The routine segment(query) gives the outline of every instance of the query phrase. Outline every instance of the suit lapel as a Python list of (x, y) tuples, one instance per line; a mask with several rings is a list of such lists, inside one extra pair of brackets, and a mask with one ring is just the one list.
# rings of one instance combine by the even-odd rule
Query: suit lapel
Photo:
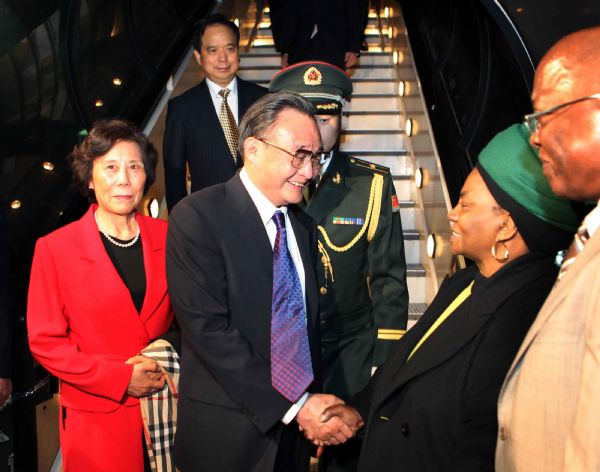
[(121, 325), (125, 324), (129, 325), (126, 329), (140, 329), (145, 330), (132, 300), (130, 293), (113, 264), (103, 244), (93, 215), (97, 205), (92, 205), (84, 217), (80, 220), (81, 226), (79, 245), (81, 258), (88, 266), (83, 276), (82, 285), (90, 297), (98, 300), (100, 307), (119, 307), (118, 313), (101, 313), (105, 317), (117, 316)]
[(409, 355), (422, 337), (445, 309), (466, 286), (471, 276), (466, 277), (461, 275), (459, 281), (453, 281), (447, 297), (442, 300), (437, 300), (430, 307), (431, 316), (424, 318), (404, 336), (402, 347), (394, 356), (394, 362), (388, 362), (390, 366), (394, 366), (396, 373), (392, 375), (381, 376), (384, 382), (378, 389), (380, 393), (377, 402), (382, 403), (398, 389), (415, 377), (435, 367), (454, 355), (475, 336), (490, 318), (491, 308), (478, 313), (479, 303), (471, 297), (460, 306), (433, 332), (408, 361)]
[(247, 94), (246, 82), (238, 77), (237, 78), (238, 104), (238, 126), (243, 116), (247, 110), (251, 105), (250, 99)]
[(556, 282), (552, 290), (527, 334), (508, 372), (505, 382), (510, 378), (515, 371), (516, 367), (520, 362), (531, 344), (541, 329), (556, 310), (557, 306), (561, 303), (570, 291), (572, 286), (578, 278), (581, 272), (586, 265), (588, 259), (595, 256), (600, 250), (600, 234), (597, 234), (589, 240), (584, 249), (577, 257), (575, 261), (563, 276), (561, 280)]
[(317, 297), (315, 292), (309, 288), (317, 285), (314, 270), (313, 271), (314, 263), (312, 259), (310, 248), (310, 236), (306, 227), (301, 223), (296, 215), (297, 209), (291, 205), (288, 209), (288, 213), (294, 232), (303, 264), (305, 275), (306, 298), (307, 308), (307, 316), (312, 329), (316, 329), (317, 320)]
[[(348, 175), (347, 166), (347, 161), (336, 151), (333, 156), (327, 170), (323, 175), (320, 183), (318, 187), (315, 191), (307, 206), (307, 212), (314, 220), (318, 224), (324, 225), (327, 222), (323, 220), (328, 217), (332, 209), (337, 207), (339, 203), (352, 189), (350, 183), (346, 177)], [(340, 179), (339, 183), (334, 183), (332, 179), (339, 175)]]
[[(517, 290), (540, 277), (545, 276), (552, 267), (552, 261), (548, 260), (546, 265), (536, 264), (537, 269), (532, 272), (530, 262), (542, 256), (528, 254), (506, 266), (489, 279), (478, 279), (473, 289), (473, 294), (430, 335), (409, 361), (397, 365), (397, 375), (387, 377), (389, 381), (380, 388), (382, 402), (403, 385), (412, 379), (435, 367), (453, 356), (473, 339), (488, 322), (501, 304)], [(419, 327), (420, 334), (406, 350), (404, 361), (421, 337), (445, 309), (472, 279), (476, 269), (472, 267), (455, 275), (460, 277), (455, 283), (450, 279), (452, 283), (447, 296), (440, 302), (436, 299), (430, 308), (434, 315), (425, 319), (427, 326)], [(439, 293), (443, 293), (441, 287)]]
[(273, 271), (273, 253), (266, 230), (259, 213), (250, 196), (242, 183), (238, 172), (235, 176), (226, 183), (226, 204), (229, 211), (222, 216), (226, 220), (229, 236), (233, 235), (235, 239), (235, 248), (227, 257), (241, 258), (245, 267), (251, 268), (252, 276), (243, 281), (235, 280), (245, 285), (244, 291), (253, 297), (246, 302), (253, 308), (249, 311), (254, 315), (252, 330), (256, 342), (255, 347), (266, 359), (270, 358), (270, 333)]

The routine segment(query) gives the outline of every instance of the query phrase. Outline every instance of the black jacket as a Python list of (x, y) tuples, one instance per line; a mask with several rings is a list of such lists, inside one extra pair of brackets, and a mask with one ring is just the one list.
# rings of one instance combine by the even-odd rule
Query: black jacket
[[(241, 157), (236, 165), (227, 144), (224, 133), (215, 110), (206, 81), (202, 80), (200, 84), (169, 101), (163, 145), (163, 162), (165, 173), (165, 185), (167, 205), (170, 212), (176, 203), (187, 195), (186, 186), (186, 162), (189, 167), (191, 176), (191, 191), (193, 192), (214, 184), (225, 182), (233, 176), (241, 164)], [(238, 97), (238, 123), (251, 105), (269, 91), (265, 88), (243, 80), (237, 77)]]
[[(475, 266), (462, 270), (444, 281), (436, 297), (419, 322), (404, 336), (395, 352), (373, 378), (368, 389), (357, 396), (352, 403), (368, 418), (359, 469), (364, 472), (401, 470), (420, 472), (493, 471), (495, 446), (497, 434), (497, 399), (505, 375), (523, 339), (552, 286), (558, 272), (552, 257), (527, 254), (506, 266), (488, 279), (482, 277)], [(475, 277), (475, 283), (471, 296), (435, 330), (407, 362), (408, 356), (424, 334), (445, 309)]]

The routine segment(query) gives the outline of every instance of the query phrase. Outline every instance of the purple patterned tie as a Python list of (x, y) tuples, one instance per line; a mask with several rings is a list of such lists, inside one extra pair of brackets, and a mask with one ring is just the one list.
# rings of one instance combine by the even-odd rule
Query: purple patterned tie
[(287, 235), (285, 225), (285, 215), (280, 211), (276, 211), (272, 218), (277, 228), (277, 233), (274, 246), (273, 263), (273, 286), (271, 332), (271, 378), (273, 387), (289, 400), (296, 402), (313, 380), (313, 376), (302, 290), (297, 272), (287, 246)]

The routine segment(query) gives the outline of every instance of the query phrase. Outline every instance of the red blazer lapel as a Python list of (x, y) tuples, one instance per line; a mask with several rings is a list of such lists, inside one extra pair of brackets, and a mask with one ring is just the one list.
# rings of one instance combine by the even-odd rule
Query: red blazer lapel
[(140, 228), (141, 236), (143, 247), (145, 274), (146, 272), (146, 293), (142, 309), (139, 317), (144, 324), (155, 313), (157, 308), (163, 301), (167, 295), (166, 270), (166, 261), (165, 246), (161, 239), (156, 237), (151, 228), (145, 222), (143, 217), (138, 214), (136, 219)]
[(84, 217), (80, 220), (81, 228), (79, 242), (80, 256), (83, 264), (88, 264), (82, 271), (82, 289), (87, 292), (85, 296), (95, 298), (100, 302), (97, 306), (108, 306), (119, 308), (109, 313), (99, 313), (99, 316), (107, 316), (107, 322), (114, 322), (116, 326), (120, 326), (124, 329), (142, 330), (144, 335), (147, 336), (145, 329), (131, 298), (130, 293), (113, 264), (102, 242), (94, 216), (97, 205), (92, 205)]

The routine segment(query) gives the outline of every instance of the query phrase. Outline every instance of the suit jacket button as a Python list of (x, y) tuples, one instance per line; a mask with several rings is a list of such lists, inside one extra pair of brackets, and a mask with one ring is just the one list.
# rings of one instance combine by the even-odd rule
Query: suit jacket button
[(409, 436), (410, 432), (410, 429), (408, 423), (402, 423), (400, 426), (400, 431), (403, 436)]
[(499, 432), (499, 436), (500, 440), (504, 441), (508, 439), (508, 434), (507, 430), (503, 427), (500, 427)]

